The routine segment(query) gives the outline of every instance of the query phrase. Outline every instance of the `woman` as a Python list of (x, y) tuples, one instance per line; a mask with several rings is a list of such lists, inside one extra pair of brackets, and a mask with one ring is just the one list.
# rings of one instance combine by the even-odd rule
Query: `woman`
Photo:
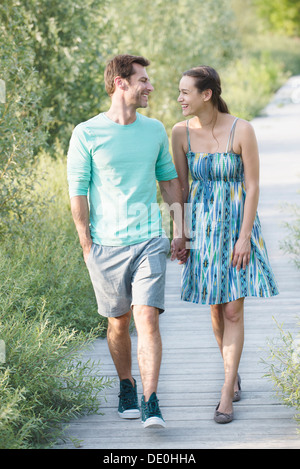
[[(184, 73), (180, 82), (178, 102), (181, 104), (183, 116), (194, 116), (176, 124), (172, 132), (173, 156), (189, 217), (187, 223), (189, 228), (190, 246), (189, 256), (183, 268), (181, 297), (185, 301), (211, 305), (211, 313), (213, 330), (224, 361), (225, 378), (220, 401), (215, 410), (214, 418), (217, 423), (227, 423), (233, 420), (233, 401), (239, 400), (241, 396), (240, 378), (238, 374), (238, 368), (243, 347), (244, 333), (243, 313), (244, 309), (244, 297), (249, 296), (270, 297), (279, 293), (270, 266), (257, 212), (259, 193), (259, 158), (256, 138), (252, 127), (249, 122), (230, 115), (227, 105), (221, 97), (221, 85), (219, 75), (213, 68), (206, 66), (199, 66)], [(189, 189), (189, 172), (193, 180)]]

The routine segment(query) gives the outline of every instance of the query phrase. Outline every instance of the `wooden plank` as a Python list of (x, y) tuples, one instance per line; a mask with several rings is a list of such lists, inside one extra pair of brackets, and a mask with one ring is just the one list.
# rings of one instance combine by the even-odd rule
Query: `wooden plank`
[[(287, 233), (282, 221), (291, 221), (291, 216), (287, 210), (282, 208), (283, 203), (300, 203), (299, 188), (300, 165), (299, 148), (300, 104), (289, 104), (275, 108), (271, 103), (264, 117), (254, 119), (253, 124), (258, 138), (261, 156), (261, 190), (259, 213), (271, 263), (279, 285), (280, 295), (272, 299), (248, 298), (245, 303), (245, 344), (240, 366), (243, 394), (242, 400), (234, 405), (236, 419), (229, 425), (217, 425), (213, 419), (214, 408), (218, 402), (223, 381), (223, 369), (221, 357), (212, 332), (209, 307), (180, 302), (180, 285), (181, 267), (176, 263), (168, 262), (166, 295), (166, 312), (160, 316), (160, 325), (163, 342), (163, 358), (160, 375), (158, 398), (168, 426), (164, 429), (143, 430), (139, 420), (127, 421), (120, 419), (117, 414), (119, 385), (117, 378), (113, 388), (105, 390), (106, 399), (102, 405), (103, 415), (90, 415), (71, 422), (65, 434), (82, 440), (81, 449), (170, 449), (271, 448), (300, 449), (300, 442), (294, 417), (295, 410), (285, 406), (277, 398), (272, 384), (264, 375), (267, 370), (261, 359), (268, 359), (268, 341), (280, 336), (273, 317), (296, 337), (299, 333), (299, 321), (300, 303), (299, 294), (300, 274), (288, 255), (279, 248)], [(98, 339), (86, 352), (84, 357), (103, 362), (100, 371), (103, 376), (117, 377), (105, 339)], [(132, 335), (133, 357), (133, 370), (137, 380), (139, 397), (142, 391), (136, 355), (137, 338), (134, 331)], [(55, 448), (73, 448), (72, 443), (59, 441)], [(288, 81), (287, 87), (292, 86)]]

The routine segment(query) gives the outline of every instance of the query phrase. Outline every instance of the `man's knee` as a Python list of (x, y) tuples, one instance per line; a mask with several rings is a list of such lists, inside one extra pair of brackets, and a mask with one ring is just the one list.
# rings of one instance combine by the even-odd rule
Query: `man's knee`
[(129, 312), (121, 316), (117, 317), (109, 317), (108, 320), (108, 325), (107, 332), (108, 334), (112, 332), (116, 334), (121, 334), (127, 331), (128, 331), (131, 319), (132, 314), (130, 310)]
[(145, 305), (137, 305), (133, 307), (133, 312), (137, 331), (146, 329), (148, 331), (153, 332), (159, 328), (159, 311), (157, 308)]

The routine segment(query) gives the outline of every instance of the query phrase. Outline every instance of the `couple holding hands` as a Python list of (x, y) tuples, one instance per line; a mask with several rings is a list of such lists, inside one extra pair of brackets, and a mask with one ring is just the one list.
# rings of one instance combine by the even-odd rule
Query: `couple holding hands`
[[(269, 297), (279, 294), (270, 265), (257, 212), (259, 193), (259, 157), (256, 139), (252, 126), (246, 121), (232, 116), (221, 96), (221, 85), (218, 73), (210, 66), (199, 66), (184, 72), (180, 80), (178, 102), (186, 119), (174, 126), (172, 132), (172, 161), (166, 130), (161, 122), (138, 113), (137, 108), (147, 108), (149, 95), (153, 90), (146, 68), (150, 62), (142, 56), (118, 55), (107, 64), (104, 75), (106, 91), (111, 98), (110, 108), (75, 127), (69, 144), (67, 167), (71, 210), (97, 301), (99, 314), (108, 318), (107, 339), (110, 352), (120, 380), (119, 409), (120, 418), (141, 418), (144, 427), (166, 425), (159, 406), (157, 390), (162, 353), (162, 345), (159, 327), (159, 316), (164, 310), (164, 298), (166, 261), (171, 245), (162, 228), (161, 216), (157, 200), (157, 180), (164, 201), (171, 209), (174, 225), (171, 247), (171, 260), (177, 259), (182, 266), (181, 299), (185, 301), (210, 305), (213, 330), (224, 362), (224, 381), (219, 402), (214, 412), (214, 418), (217, 423), (230, 423), (233, 419), (233, 402), (241, 399), (241, 381), (238, 370), (244, 340), (244, 298), (248, 296)], [(140, 407), (138, 400), (136, 382), (131, 372), (131, 342), (128, 328), (133, 314), (138, 337), (138, 360), (143, 390)]]

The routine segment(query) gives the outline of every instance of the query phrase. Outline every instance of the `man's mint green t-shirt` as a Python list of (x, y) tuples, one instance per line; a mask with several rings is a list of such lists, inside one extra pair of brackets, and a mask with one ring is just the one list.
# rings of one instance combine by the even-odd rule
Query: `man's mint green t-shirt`
[(134, 123), (127, 125), (121, 125), (114, 122), (103, 113), (100, 114), (76, 126), (72, 134), (69, 147), (67, 169), (70, 197), (81, 195), (88, 196), (90, 211), (90, 229), (93, 242), (104, 245), (117, 246), (135, 244), (163, 234), (161, 216), (156, 196), (157, 192), (156, 181), (170, 180), (176, 178), (177, 174), (169, 150), (168, 138), (163, 124), (158, 120), (146, 117), (138, 113)]

